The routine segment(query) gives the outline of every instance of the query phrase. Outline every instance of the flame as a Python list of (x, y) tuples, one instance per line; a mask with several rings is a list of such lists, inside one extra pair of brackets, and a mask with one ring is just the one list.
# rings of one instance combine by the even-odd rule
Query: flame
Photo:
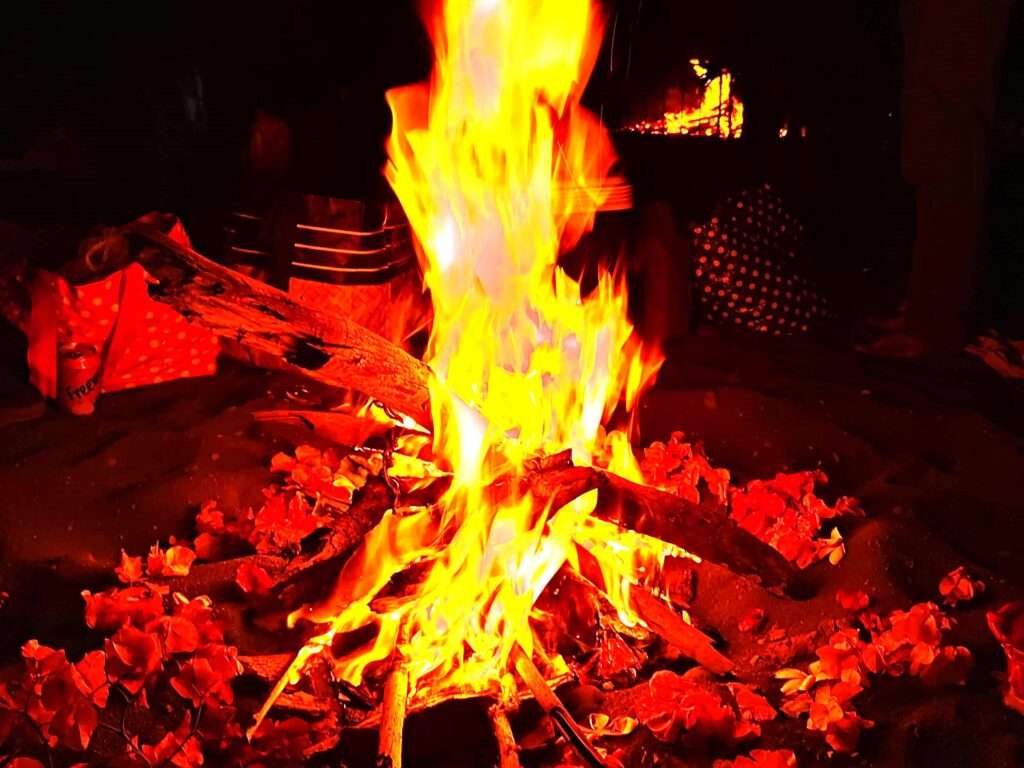
[(733, 74), (724, 68), (719, 75), (709, 78), (709, 70), (696, 58), (689, 62), (702, 84), (699, 103), (675, 112), (666, 112), (663, 119), (655, 122), (643, 121), (630, 126), (630, 130), (649, 133), (700, 135), (721, 138), (739, 138), (743, 135), (744, 107), (742, 100), (733, 93)]
[[(452, 473), (452, 485), (438, 506), (400, 514), (389, 512), (347, 562), (330, 597), (291, 616), (325, 625), (325, 631), (308, 642), (274, 695), (295, 678), (310, 655), (331, 652), (338, 677), (358, 686), (375, 663), (399, 659), (409, 672), (414, 700), (445, 690), (482, 691), (501, 685), (514, 645), (532, 649), (531, 615), (536, 598), (563, 564), (574, 562), (577, 545), (601, 552), (633, 546), (625, 532), (589, 521), (597, 500), (593, 491), (556, 510), (528, 495), (496, 493), (495, 480), (523, 474), (526, 459), (571, 448), (576, 463), (587, 464), (599, 455), (623, 475), (640, 478), (625, 432), (604, 433), (602, 423), (622, 402), (629, 411), (660, 365), (659, 353), (639, 342), (628, 319), (625, 284), (613, 274), (602, 274), (590, 295), (558, 266), (558, 257), (587, 231), (609, 194), (608, 176), (616, 159), (604, 127), (578, 103), (601, 41), (601, 22), (590, 0), (448, 0), (427, 17), (437, 62), (430, 82), (396, 89), (387, 94), (394, 118), (386, 174), (410, 220), (435, 312), (426, 359), (436, 375), (431, 386), (435, 459)], [(642, 568), (660, 556), (646, 551), (608, 566), (605, 581), (640, 580)], [(619, 611), (629, 613), (628, 600), (612, 597)]]

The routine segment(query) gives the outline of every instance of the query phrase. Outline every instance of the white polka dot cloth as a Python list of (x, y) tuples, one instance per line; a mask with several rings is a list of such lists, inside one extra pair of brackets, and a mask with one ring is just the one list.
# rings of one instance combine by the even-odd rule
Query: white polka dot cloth
[(695, 285), (703, 316), (710, 321), (778, 336), (806, 332), (822, 319), (835, 317), (830, 303), (818, 294), (810, 282), (794, 272), (794, 263), (801, 243), (803, 226), (783, 207), (782, 201), (768, 184), (755, 189), (744, 191), (721, 203), (710, 220), (692, 228), (695, 257), (694, 271)]
[(60, 291), (63, 310), (59, 335), (63, 339), (92, 344), (106, 350), (102, 379), (102, 391), (109, 392), (178, 379), (212, 374), (216, 372), (219, 343), (216, 337), (201, 327), (190, 323), (175, 310), (150, 298), (145, 287), (145, 273), (139, 265), (134, 265), (99, 281), (72, 288), (62, 281), (55, 288)]

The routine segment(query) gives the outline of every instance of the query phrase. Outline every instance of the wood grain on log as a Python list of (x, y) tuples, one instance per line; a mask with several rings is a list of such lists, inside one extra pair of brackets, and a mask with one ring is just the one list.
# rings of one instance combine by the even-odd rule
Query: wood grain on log
[(284, 292), (210, 260), (170, 239), (156, 228), (134, 222), (121, 228), (107, 238), (121, 241), (111, 249), (132, 254), (155, 281), (149, 288), (150, 296), (172, 306), (191, 321), (199, 323), (215, 333), (272, 355), (293, 371), (337, 387), (356, 389), (411, 417), (424, 426), (432, 424), (428, 383), (432, 374), (428, 366), (385, 339), (342, 316), (326, 313), (297, 301)]

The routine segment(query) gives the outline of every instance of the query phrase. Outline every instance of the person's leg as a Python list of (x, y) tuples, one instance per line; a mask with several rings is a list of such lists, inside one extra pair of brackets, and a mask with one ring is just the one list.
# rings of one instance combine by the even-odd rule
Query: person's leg
[(905, 329), (866, 349), (884, 354), (911, 356), (930, 351), (956, 351), (967, 341), (982, 248), (987, 133), (991, 122), (991, 96), (995, 60), (1004, 38), (1008, 4), (1003, 0), (904, 0), (903, 16), (905, 41), (902, 162), (906, 181), (916, 187), (917, 217)]
[(967, 151), (949, 160), (975, 172), (963, 174), (945, 181), (919, 184), (917, 188), (917, 219), (908, 302), (907, 330), (930, 350), (940, 352), (957, 352), (969, 339), (973, 301), (981, 259), (983, 196), (980, 158)]

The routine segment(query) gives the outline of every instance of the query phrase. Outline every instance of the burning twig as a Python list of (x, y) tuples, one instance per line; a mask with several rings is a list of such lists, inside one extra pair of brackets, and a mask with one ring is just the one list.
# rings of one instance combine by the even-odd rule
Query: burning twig
[(552, 720), (561, 733), (573, 746), (591, 768), (605, 768), (605, 763), (590, 743), (582, 728), (577, 724), (545, 679), (530, 657), (517, 644), (512, 651), (511, 660), (515, 670), (523, 682), (532, 693), (543, 710)]
[(717, 674), (723, 675), (731, 672), (734, 666), (732, 661), (714, 648), (710, 638), (688, 623), (660, 599), (644, 588), (635, 585), (630, 588), (629, 598), (631, 606), (652, 631), (702, 666)]
[(363, 539), (368, 532), (379, 522), (385, 511), (392, 506), (391, 492), (385, 483), (371, 480), (364, 486), (356, 500), (345, 512), (334, 517), (330, 533), (326, 540), (322, 549), (312, 555), (302, 555), (288, 564), (281, 582), (278, 586), (293, 582), (300, 576), (319, 566), (325, 566), (347, 556)]
[(391, 662), (392, 667), (385, 680), (383, 694), (378, 741), (378, 754), (376, 763), (378, 768), (401, 768), (404, 726), (411, 692), (411, 680), (408, 665), (401, 648), (408, 642), (409, 636), (408, 625), (403, 625), (398, 630), (396, 643)]
[(401, 768), (404, 722), (406, 716), (410, 684), (409, 672), (405, 664), (399, 659), (385, 681), (382, 706), (382, 715), (379, 733), (377, 764), (378, 768)]
[(495, 703), (489, 707), (488, 714), (496, 741), (499, 755), (499, 768), (520, 768), (520, 763), (518, 757), (518, 749), (508, 716), (506, 707), (500, 703)]
[(431, 374), (429, 367), (392, 343), (340, 315), (329, 314), (298, 301), (286, 293), (212, 261), (172, 240), (154, 227), (138, 222), (104, 233), (103, 272), (114, 271), (137, 259), (154, 281), (149, 290), (152, 297), (176, 307), (188, 320), (202, 324), (217, 334), (270, 354), (287, 369), (332, 385), (357, 389), (412, 417), (418, 423), (429, 426), (432, 421), (428, 385)]

